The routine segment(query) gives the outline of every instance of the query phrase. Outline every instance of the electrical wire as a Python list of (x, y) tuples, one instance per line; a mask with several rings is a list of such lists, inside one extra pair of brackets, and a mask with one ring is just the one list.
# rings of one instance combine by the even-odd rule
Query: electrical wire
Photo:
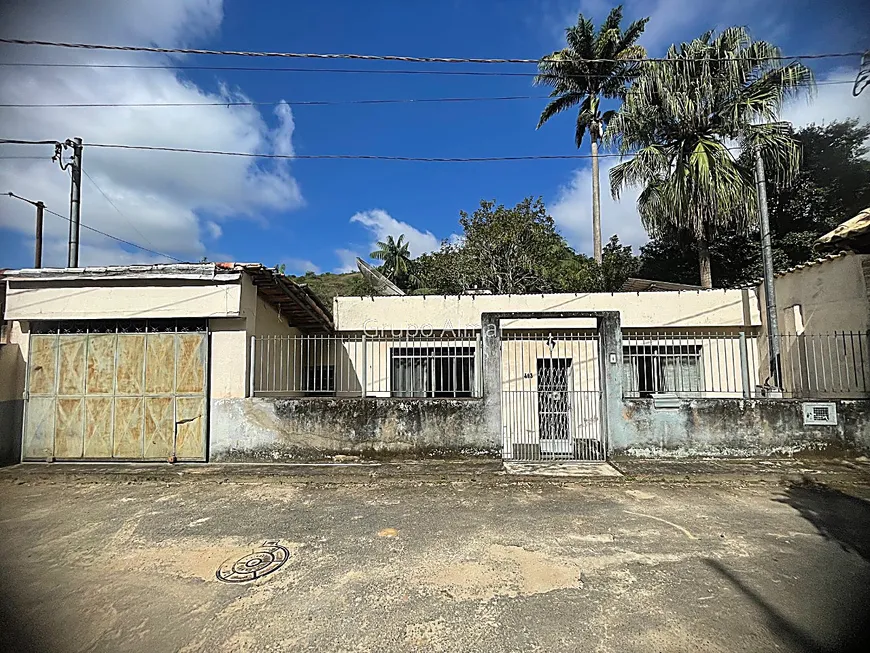
[[(362, 99), (356, 100), (297, 101), (289, 100), (261, 101), (190, 102), (144, 103), (50, 103), (0, 104), (0, 108), (145, 108), (202, 107), (222, 106), (226, 107), (241, 106), (274, 106), (284, 104), (291, 106), (326, 106), (359, 105), (408, 104), (481, 102), (496, 101), (545, 100), (552, 99), (547, 95), (517, 95), (512, 96), (449, 97), (433, 98)], [(853, 85), (851, 80), (817, 82), (815, 85)], [(803, 86), (813, 86), (808, 84)]]
[[(168, 254), (144, 247), (134, 242), (128, 241), (80, 222), (80, 227), (96, 233), (113, 240), (139, 249), (153, 254), (167, 258), (176, 262), (183, 263), (184, 261)], [(45, 212), (64, 220), (71, 223), (71, 219), (52, 210), (47, 207), (43, 206)], [(15, 197), (19, 197), (14, 194), (9, 194)]]
[(236, 101), (214, 102), (164, 103), (65, 103), (43, 104), (0, 104), (0, 108), (94, 108), (117, 107), (180, 107), (203, 106), (272, 106), (282, 104), (293, 106), (371, 105), (390, 104), (423, 103), (449, 103), (526, 100), (546, 100), (548, 96), (517, 95), (516, 96), (416, 98), (341, 100), (331, 101)]
[[(478, 70), (375, 69), (331, 68), (262, 67), (254, 66), (229, 66), (146, 64), (121, 64), (42, 62), (0, 62), (0, 66), (80, 68), (97, 69), (152, 69), (175, 70), (202, 70), (225, 71), (313, 73), (366, 74), (409, 75), (477, 76), (535, 78), (539, 73), (529, 72)], [(815, 85), (844, 84), (847, 81), (820, 81)], [(582, 77), (605, 78), (610, 76), (603, 75), (567, 75), (571, 77)]]
[(128, 224), (149, 246), (154, 247), (153, 243), (140, 231), (138, 229), (133, 222), (126, 216), (100, 187), (83, 167), (82, 171), (87, 178), (94, 187), (114, 209)]
[[(168, 254), (147, 248), (133, 242), (122, 239), (80, 222), (80, 227), (91, 231), (113, 240), (139, 249), (147, 252), (167, 258), (176, 262), (183, 263), (184, 261)], [(45, 207), (45, 211), (68, 222), (72, 222), (70, 218), (55, 212)]]
[[(82, 145), (93, 148), (185, 153), (253, 158), (288, 160), (372, 160), (418, 162), (461, 163), (542, 160), (572, 160), (593, 159), (592, 155), (569, 154), (559, 155), (528, 155), (477, 157), (420, 157), (396, 155), (323, 154), (286, 154), (239, 152), (178, 147), (96, 143), (87, 142)], [(0, 144), (10, 143), (32, 145), (55, 144), (55, 141), (26, 141), (0, 138)], [(618, 153), (599, 153), (598, 158), (624, 157), (625, 155)], [(735, 151), (740, 148), (726, 148)]]
[[(82, 43), (0, 38), (0, 43), (34, 46), (43, 46), (73, 49), (98, 50), (168, 54), (181, 54), (303, 59), (346, 59), (372, 61), (396, 61), (417, 63), (502, 64), (537, 64), (546, 59), (428, 57), (389, 55), (371, 55), (351, 53), (307, 53), (217, 50), (182, 48), (162, 48), (154, 47)], [(862, 56), (863, 52), (841, 52), (758, 58), (764, 61), (776, 60), (817, 59)], [(677, 60), (665, 58), (637, 58), (623, 59), (591, 58), (577, 60), (589, 63), (673, 61)]]

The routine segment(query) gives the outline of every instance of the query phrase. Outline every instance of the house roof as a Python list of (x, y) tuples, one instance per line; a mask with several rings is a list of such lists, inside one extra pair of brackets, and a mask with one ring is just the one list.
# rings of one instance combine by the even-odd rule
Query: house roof
[(619, 289), (620, 292), (638, 292), (661, 291), (698, 290), (702, 290), (702, 286), (662, 281), (637, 278), (628, 278)]
[(259, 293), (266, 301), (280, 310), (281, 315), (286, 316), (291, 324), (303, 331), (324, 331), (332, 332), (334, 328), (332, 313), (307, 285), (297, 283), (274, 269), (266, 267), (259, 263), (216, 263), (217, 267), (225, 269), (237, 269), (249, 274)]
[(289, 323), (303, 331), (333, 331), (334, 327), (331, 313), (308, 287), (297, 283), (276, 271), (259, 263), (245, 263), (224, 262), (220, 263), (193, 263), (67, 268), (51, 268), (6, 270), (4, 276), (9, 279), (21, 279), (47, 281), (72, 280), (104, 280), (108, 279), (215, 280), (231, 281), (246, 273), (257, 288), (258, 294), (287, 318)]
[(849, 250), (859, 253), (870, 253), (870, 206), (852, 218), (840, 224), (836, 228), (819, 238), (815, 244), (816, 249), (822, 252), (837, 252), (843, 250)]

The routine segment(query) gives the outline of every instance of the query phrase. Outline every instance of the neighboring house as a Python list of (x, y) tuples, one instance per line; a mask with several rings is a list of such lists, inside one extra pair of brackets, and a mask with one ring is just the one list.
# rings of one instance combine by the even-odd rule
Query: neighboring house
[[(774, 281), (782, 363), (782, 384), (794, 397), (867, 396), (870, 391), (869, 341), (870, 325), (870, 209), (867, 209), (820, 238), (815, 247), (824, 254), (815, 260), (775, 273)], [(762, 311), (762, 337), (767, 335), (767, 315)], [(766, 303), (763, 286), (759, 283), (760, 302)], [(761, 367), (770, 369), (766, 353)]]
[(331, 313), (305, 288), (258, 264), (209, 263), (69, 269), (7, 270), (5, 277), (5, 319), (10, 323), (9, 342), (0, 349), (3, 419), (2, 441), (23, 451), (23, 459), (162, 460), (206, 461), (210, 401), (221, 398), (243, 398), (250, 392), (250, 338), (257, 336), (332, 332)]

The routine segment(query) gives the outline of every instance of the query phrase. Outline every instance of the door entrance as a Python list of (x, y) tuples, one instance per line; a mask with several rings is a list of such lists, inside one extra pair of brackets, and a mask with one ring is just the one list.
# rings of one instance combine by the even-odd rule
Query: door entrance
[(597, 331), (588, 330), (576, 332), (509, 332), (502, 336), (502, 409), (503, 455), (506, 460), (528, 461), (543, 460), (604, 460), (606, 451), (601, 420), (601, 384), (599, 354), (600, 344)]

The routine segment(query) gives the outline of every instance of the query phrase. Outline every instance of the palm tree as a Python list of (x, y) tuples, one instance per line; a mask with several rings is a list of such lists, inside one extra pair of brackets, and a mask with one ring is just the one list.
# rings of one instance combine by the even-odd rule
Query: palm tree
[(758, 148), (776, 175), (785, 181), (798, 171), (801, 152), (788, 123), (778, 122), (782, 104), (789, 98), (813, 87), (812, 72), (797, 61), (783, 64), (780, 49), (764, 41), (752, 41), (745, 27), (730, 27), (714, 37), (712, 30), (691, 42), (669, 48), (664, 61), (647, 62), (627, 94), (619, 114), (611, 121), (605, 135), (607, 144), (616, 144), (621, 154), (635, 154), (630, 160), (618, 164), (610, 171), (611, 193), (616, 200), (626, 186), (643, 187), (637, 205), (643, 224), (652, 237), (669, 237), (676, 233), (689, 233), (697, 243), (702, 287), (712, 288), (709, 247), (718, 230), (728, 227), (745, 232), (757, 214), (751, 157), (739, 157), (739, 152)]
[(549, 97), (554, 98), (542, 111), (537, 127), (539, 128), (553, 116), (579, 105), (575, 133), (575, 143), (579, 150), (587, 130), (591, 141), (593, 189), (593, 250), (595, 261), (601, 264), (602, 258), (598, 148), (604, 127), (612, 118), (614, 111), (601, 111), (601, 98), (622, 98), (626, 87), (638, 73), (640, 59), (646, 56), (645, 48), (635, 43), (645, 28), (648, 18), (633, 22), (625, 32), (621, 32), (622, 5), (614, 8), (596, 34), (593, 22), (579, 13), (577, 25), (566, 28), (567, 47), (554, 52), (541, 60), (535, 84), (553, 87)]
[(387, 236), (386, 241), (378, 241), (376, 250), (370, 253), (371, 258), (383, 261), (382, 272), (390, 281), (403, 280), (410, 276), (412, 263), (408, 244), (404, 239), (403, 233), (396, 241), (392, 236)]

